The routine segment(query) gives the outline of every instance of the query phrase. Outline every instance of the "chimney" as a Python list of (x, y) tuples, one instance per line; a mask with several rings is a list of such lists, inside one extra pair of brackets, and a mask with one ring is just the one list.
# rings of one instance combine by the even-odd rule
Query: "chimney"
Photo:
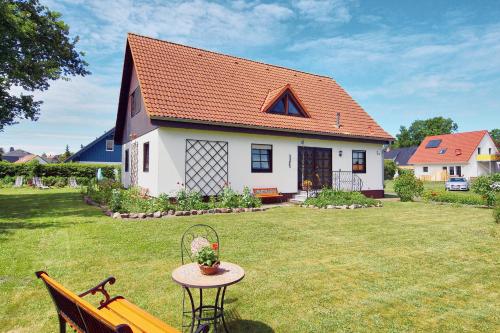
[(11, 152), (14, 151), (14, 147), (10, 147), (9, 151)]
[(339, 128), (340, 128), (341, 124), (340, 123), (340, 112), (337, 112), (336, 119), (336, 127)]

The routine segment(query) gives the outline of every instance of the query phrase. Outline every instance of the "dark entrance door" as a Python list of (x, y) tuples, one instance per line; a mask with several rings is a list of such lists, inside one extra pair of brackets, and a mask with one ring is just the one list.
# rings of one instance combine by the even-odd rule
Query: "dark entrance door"
[(312, 182), (313, 189), (320, 189), (326, 186), (331, 187), (332, 183), (332, 150), (328, 148), (302, 147), (298, 147), (298, 188), (303, 191), (303, 181), (308, 180)]

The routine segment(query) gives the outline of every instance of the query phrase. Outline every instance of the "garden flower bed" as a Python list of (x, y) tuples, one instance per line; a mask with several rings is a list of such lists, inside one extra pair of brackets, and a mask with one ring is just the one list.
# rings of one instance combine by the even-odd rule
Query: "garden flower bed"
[(331, 189), (324, 189), (315, 197), (307, 198), (302, 206), (309, 208), (341, 209), (352, 209), (374, 207), (381, 207), (382, 203), (378, 200), (366, 197), (361, 192), (355, 192), (339, 191)]
[(223, 192), (217, 197), (211, 197), (208, 202), (204, 201), (202, 196), (197, 192), (181, 189), (174, 195), (170, 196), (163, 194), (157, 197), (150, 197), (142, 190), (138, 188), (123, 189), (119, 183), (108, 180), (98, 182), (94, 182), (88, 186), (84, 196), (84, 199), (87, 204), (98, 206), (108, 215), (114, 218), (131, 219), (156, 218), (210, 214), (252, 212), (263, 211), (261, 200), (253, 196), (247, 187), (244, 188), (243, 193), (239, 194), (228, 187), (224, 188)]

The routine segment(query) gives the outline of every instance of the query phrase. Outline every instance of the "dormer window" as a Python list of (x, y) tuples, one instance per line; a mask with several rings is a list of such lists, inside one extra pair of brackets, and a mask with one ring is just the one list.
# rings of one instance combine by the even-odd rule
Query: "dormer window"
[(283, 114), (292, 116), (305, 117), (304, 112), (300, 109), (292, 95), (289, 93), (287, 93), (282, 97), (270, 108), (269, 113), (279, 114)]
[(288, 84), (283, 87), (273, 91), (270, 91), (263, 106), (263, 111), (268, 113), (277, 114), (300, 117), (308, 117), (307, 113), (295, 95), (290, 85)]

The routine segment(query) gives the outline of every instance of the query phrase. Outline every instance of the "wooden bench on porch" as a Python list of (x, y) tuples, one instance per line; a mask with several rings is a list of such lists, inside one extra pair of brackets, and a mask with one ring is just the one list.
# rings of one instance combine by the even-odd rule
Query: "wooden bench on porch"
[(285, 196), (279, 193), (277, 188), (253, 188), (253, 193), (255, 197), (259, 198), (264, 201), (264, 200), (269, 199), (275, 199), (280, 201), (281, 202), (285, 197)]
[[(115, 281), (115, 277), (110, 277), (87, 291), (78, 295), (69, 290), (54, 280), (46, 272), (40, 271), (35, 275), (43, 280), (55, 304), (59, 321), (60, 333), (66, 332), (66, 323), (78, 333), (134, 333), (138, 332), (143, 333), (181, 333), (178, 330), (168, 325), (120, 296), (111, 297), (105, 289), (105, 286), (108, 282), (111, 286)], [(100, 306), (96, 308), (82, 297), (89, 295), (94, 295), (98, 292), (101, 293), (105, 299), (100, 301)], [(195, 333), (208, 333), (209, 325), (200, 325)]]

